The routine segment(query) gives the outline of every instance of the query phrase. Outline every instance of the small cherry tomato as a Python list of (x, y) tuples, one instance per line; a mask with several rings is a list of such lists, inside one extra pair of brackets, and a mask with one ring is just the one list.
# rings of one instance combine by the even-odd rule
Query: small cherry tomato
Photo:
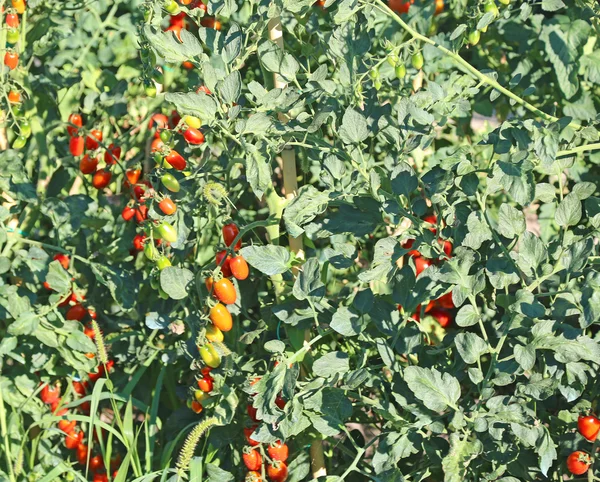
[(231, 314), (223, 304), (217, 303), (211, 308), (209, 316), (211, 321), (216, 328), (223, 332), (229, 332), (232, 328), (233, 322)]
[(267, 474), (269, 478), (270, 478), (272, 482), (284, 482), (287, 478), (288, 474), (288, 470), (287, 465), (283, 462), (275, 461), (267, 466)]
[(214, 283), (214, 291), (217, 298), (222, 302), (226, 304), (231, 304), (235, 303), (236, 299), (236, 291), (234, 286), (230, 280), (226, 278), (224, 278)]
[[(239, 229), (235, 223), (230, 223), (223, 226), (222, 230), (223, 238), (225, 243), (229, 248), (239, 233)], [(242, 242), (240, 238), (234, 247), (234, 250), (238, 250), (241, 248)]]
[(7, 13), (5, 17), (5, 21), (6, 25), (10, 28), (18, 28), (20, 24), (18, 15), (15, 13)]
[(165, 157), (165, 161), (171, 166), (175, 169), (180, 171), (185, 169), (187, 165), (186, 161), (176, 150), (171, 150)]
[(218, 368), (221, 362), (221, 358), (219, 354), (215, 348), (211, 343), (207, 343), (199, 348), (199, 352), (202, 359), (206, 365), (212, 368)]
[(102, 131), (95, 129), (91, 130), (86, 138), (86, 149), (91, 150), (97, 149), (99, 146), (99, 142), (103, 141), (103, 135)]
[(246, 261), (242, 256), (239, 255), (234, 257), (229, 261), (229, 265), (231, 272), (236, 279), (240, 280), (244, 280), (248, 277), (249, 273), (249, 269), (248, 265)]
[(73, 136), (70, 140), (69, 145), (69, 149), (71, 153), (74, 157), (77, 157), (83, 154), (84, 148), (84, 138), (81, 136)]
[(92, 457), (91, 457), (89, 461), (88, 467), (91, 471), (95, 472), (104, 467), (104, 463), (103, 459), (101, 455), (96, 455)]
[(201, 19), (201, 25), (206, 28), (210, 28), (216, 30), (221, 30), (221, 22), (213, 17), (206, 17), (206, 16)]
[(252, 449), (248, 450), (244, 450), (243, 455), (243, 461), (247, 469), (251, 471), (260, 471), (262, 464), (262, 457), (257, 449)]
[(148, 217), (148, 208), (146, 205), (142, 204), (142, 205), (137, 206), (135, 210), (135, 217), (136, 221), (138, 224), (144, 222)]
[(192, 127), (188, 127), (184, 133), (184, 137), (186, 141), (190, 144), (196, 145), (200, 145), (204, 143), (205, 139), (204, 135), (201, 131), (197, 129)]
[(195, 400), (191, 402), (191, 404), (190, 408), (197, 414), (201, 413), (203, 409), (203, 407), (201, 403)]
[(166, 189), (172, 192), (179, 192), (180, 188), (180, 185), (176, 178), (171, 174), (167, 173), (162, 175), (161, 179), (161, 183), (165, 186)]
[(213, 287), (214, 281), (212, 277), (208, 277), (205, 281), (205, 285), (209, 293), (212, 291)]
[(162, 270), (172, 265), (169, 259), (165, 256), (161, 256), (156, 260), (156, 264), (159, 270)]
[(578, 429), (580, 434), (590, 442), (594, 442), (596, 439), (600, 431), (600, 420), (593, 415), (583, 416), (584, 415), (578, 417)]
[(11, 28), (7, 30), (7, 43), (11, 44), (12, 45), (16, 44), (19, 40), (20, 36), (19, 30), (15, 28)]
[(135, 215), (136, 211), (133, 207), (129, 206), (125, 206), (127, 207), (124, 207), (121, 214), (122, 218), (126, 221), (128, 221), (132, 220)]
[(60, 398), (60, 385), (56, 384), (54, 385), (50, 385), (46, 383), (40, 392), (40, 398), (44, 404), (51, 404), (57, 402)]
[(246, 474), (246, 476), (244, 482), (262, 482), (262, 478), (260, 472), (256, 471), (251, 471)]
[(61, 419), (58, 423), (58, 428), (66, 434), (68, 434), (72, 433), (75, 429), (76, 425), (76, 421), (75, 420), (69, 421), (65, 419)]
[(435, 10), (434, 15), (436, 16), (444, 12), (444, 0), (435, 0)]
[(68, 320), (82, 321), (86, 315), (87, 314), (87, 310), (80, 304), (76, 304), (69, 309), (64, 317)]
[(8, 99), (10, 104), (16, 104), (21, 102), (21, 95), (19, 91), (11, 90), (8, 95)]
[(19, 123), (19, 129), (22, 135), (27, 138), (31, 136), (31, 126), (30, 122), (26, 119), (22, 119)]
[(422, 69), (422, 68), (424, 64), (424, 60), (422, 52), (418, 52), (414, 53), (411, 58), (411, 63), (414, 68), (418, 70)]
[(591, 459), (590, 455), (585, 452), (581, 451), (575, 451), (568, 456), (567, 461), (567, 467), (570, 472), (575, 475), (581, 475), (587, 472), (591, 464)]
[(27, 138), (23, 135), (19, 135), (14, 140), (12, 145), (13, 149), (17, 150), (21, 149), (25, 146), (27, 142)]
[(92, 157), (91, 158), (89, 154), (85, 154), (80, 161), (79, 166), (80, 171), (84, 174), (91, 174), (96, 172), (98, 164), (98, 157)]
[(144, 244), (145, 236), (140, 234), (138, 234), (134, 237), (133, 242), (133, 246), (134, 250), (139, 251), (143, 249)]
[(125, 174), (126, 178), (125, 184), (131, 186), (135, 185), (139, 181), (141, 174), (141, 170), (139, 169), (128, 169)]
[(206, 377), (199, 380), (197, 381), (199, 389), (206, 393), (212, 392), (213, 388), (213, 382), (211, 378)]
[(178, 14), (180, 12), (180, 8), (176, 1), (174, 0), (165, 0), (163, 4), (164, 9), (169, 13), (169, 14), (174, 15)]
[(429, 314), (435, 318), (438, 322), (442, 328), (447, 328), (451, 324), (453, 317), (447, 310), (439, 308), (434, 308), (430, 310)]
[(244, 428), (243, 431), (247, 441), (250, 446), (257, 446), (261, 443), (251, 438), (251, 436), (256, 429), (258, 425), (252, 425), (254, 426)]
[(247, 412), (252, 421), (257, 422), (258, 422), (257, 413), (258, 410), (250, 403), (247, 406)]
[[(222, 250), (217, 253), (215, 257), (216, 264), (220, 267), (224, 277), (228, 277), (232, 276), (232, 274), (229, 263), (230, 263), (231, 257), (227, 255), (227, 250)], [(226, 259), (223, 261), (224, 257)]]
[(25, 0), (12, 0), (12, 6), (16, 11), (19, 14), (23, 14), (25, 11), (26, 7)]
[(420, 256), (414, 258), (415, 262), (416, 270), (417, 277), (419, 275), (427, 268), (431, 265), (431, 261), (427, 259)]
[(72, 450), (76, 449), (83, 440), (84, 434), (82, 430), (76, 431), (78, 432), (73, 431), (65, 435), (65, 445), (67, 449)]
[(69, 125), (67, 125), (67, 130), (70, 136), (74, 136), (77, 134), (78, 130), (83, 124), (82, 118), (81, 114), (73, 113), (69, 115), (68, 121)]
[(171, 215), (175, 213), (177, 209), (177, 208), (174, 202), (169, 198), (165, 198), (159, 203), (159, 207), (164, 214), (167, 215)]
[(189, 115), (185, 115), (183, 118), (184, 123), (190, 127), (195, 129), (199, 129), (201, 127), (202, 123), (200, 118), (193, 116)]
[(268, 454), (271, 459), (278, 461), (285, 462), (288, 458), (289, 454), (289, 450), (287, 444), (280, 442), (282, 441), (278, 441), (269, 445), (267, 449)]
[(389, 8), (395, 12), (400, 14), (404, 14), (408, 13), (410, 6), (413, 1), (403, 0), (388, 0), (388, 4)]
[(17, 68), (19, 61), (19, 54), (12, 50), (10, 50), (5, 53), (4, 60), (4, 64), (11, 70), (13, 70)]
[(222, 332), (218, 327), (211, 324), (209, 324), (206, 328), (206, 330), (205, 335), (207, 340), (211, 342), (223, 342), (224, 338), (224, 336)]
[(111, 165), (116, 163), (120, 159), (122, 150), (120, 146), (116, 146), (112, 142), (107, 149), (104, 154), (104, 160), (107, 165)]
[(101, 170), (96, 171), (92, 179), (92, 184), (95, 188), (99, 190), (103, 189), (108, 186), (111, 180), (112, 176), (111, 172), (103, 169), (99, 169)]
[(157, 231), (161, 238), (168, 242), (173, 243), (177, 241), (178, 237), (176, 229), (172, 225), (166, 221), (164, 221), (158, 226)]

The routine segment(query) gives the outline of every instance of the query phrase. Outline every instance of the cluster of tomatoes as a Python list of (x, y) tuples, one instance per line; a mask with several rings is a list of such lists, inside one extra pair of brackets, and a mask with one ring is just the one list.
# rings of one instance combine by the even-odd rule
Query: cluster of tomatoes
[[(66, 448), (75, 452), (78, 463), (87, 468), (93, 475), (93, 482), (107, 482), (108, 480), (102, 455), (98, 453), (92, 456), (89, 446), (84, 442), (85, 434), (84, 430), (78, 426), (76, 421), (63, 418), (57, 424), (59, 430), (63, 432), (65, 437), (64, 442)], [(65, 417), (68, 412), (67, 408), (60, 408), (62, 400), (61, 395), (61, 387), (59, 383), (52, 384), (44, 383), (40, 393), (40, 398), (42, 402), (50, 406), (52, 413), (56, 416)], [(98, 371), (88, 374), (89, 381), (72, 381), (72, 389), (78, 397), (84, 397), (91, 390), (91, 385), (106, 374), (106, 369), (110, 372), (115, 362), (110, 359), (106, 365), (100, 365)], [(113, 472), (113, 479), (117, 474), (117, 469), (121, 461), (120, 455), (117, 455), (110, 460), (110, 468)], [(78, 408), (83, 414), (89, 414), (91, 403), (87, 401), (80, 404)]]
[[(437, 299), (430, 301), (425, 309), (425, 313), (437, 320), (441, 327), (446, 328), (451, 324), (454, 318), (453, 310), (455, 309), (451, 293), (448, 293)], [(416, 249), (412, 249), (414, 241), (412, 238), (402, 243), (402, 247), (410, 251), (406, 254), (414, 260), (417, 277), (425, 270), (435, 262), (426, 258)], [(442, 247), (444, 254), (449, 258), (451, 258), (453, 247), (450, 241), (439, 238), (438, 241)], [(424, 217), (423, 220), (434, 226), (427, 228), (436, 235), (437, 229), (437, 220), (437, 216), (432, 214)], [(415, 313), (412, 314), (412, 318), (419, 322), (421, 318), (421, 305), (419, 305)], [(398, 309), (402, 312), (402, 306), (398, 304)]]
[[(578, 430), (581, 435), (590, 442), (594, 443), (596, 440), (600, 432), (600, 419), (599, 419), (593, 415), (580, 415), (578, 419)], [(567, 457), (567, 467), (570, 472), (575, 475), (581, 475), (587, 472), (592, 462), (591, 456), (586, 451), (574, 451)]]
[(16, 69), (19, 63), (19, 55), (16, 46), (18, 44), (20, 36), (20, 25), (19, 14), (23, 14), (26, 9), (26, 5), (25, 0), (11, 0), (12, 8), (7, 9), (6, 13), (2, 7), (2, 13), (5, 14), (5, 23), (7, 30), (6, 41), (9, 46), (4, 55), (4, 65), (8, 67), (11, 70)]

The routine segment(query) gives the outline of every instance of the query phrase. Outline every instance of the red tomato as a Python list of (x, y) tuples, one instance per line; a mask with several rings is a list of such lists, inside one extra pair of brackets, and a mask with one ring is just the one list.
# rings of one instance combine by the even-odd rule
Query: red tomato
[(51, 404), (57, 402), (60, 398), (60, 385), (56, 384), (52, 385), (45, 384), (40, 392), (40, 398), (44, 404)]
[(116, 146), (112, 142), (107, 149), (104, 154), (104, 160), (108, 166), (116, 163), (120, 159), (122, 150), (120, 146)]
[[(223, 238), (225, 243), (229, 248), (239, 233), (239, 229), (235, 223), (230, 223), (223, 226), (222, 230)], [(234, 245), (234, 250), (239, 250), (242, 244), (241, 239)]]
[(232, 273), (230, 267), (230, 263), (231, 257), (229, 256), (226, 257), (225, 261), (222, 261), (227, 254), (227, 250), (223, 250), (219, 252), (215, 256), (217, 267), (219, 265), (224, 277), (231, 277)]
[(277, 407), (283, 410), (286, 404), (286, 401), (279, 395), (278, 395), (275, 400), (275, 403)]
[(136, 208), (135, 212), (135, 216), (136, 220), (137, 223), (141, 223), (145, 221), (148, 217), (148, 207), (145, 205), (140, 205)]
[(10, 28), (18, 28), (20, 23), (18, 15), (15, 13), (7, 13), (5, 17), (5, 21), (6, 25)]
[(171, 25), (165, 29), (165, 32), (170, 31), (174, 32), (180, 43), (181, 41), (182, 43), (181, 32), (181, 31), (183, 27), (179, 25)]
[(289, 454), (289, 450), (287, 444), (280, 442), (282, 441), (278, 441), (273, 444), (270, 444), (267, 449), (268, 454), (271, 459), (279, 461), (284, 462), (288, 459)]
[(207, 95), (212, 95), (212, 92), (204, 85), (202, 85), (198, 87), (196, 91), (197, 93), (201, 93), (201, 92)]
[(419, 256), (414, 258), (415, 260), (416, 272), (417, 276), (419, 275), (426, 269), (431, 265), (431, 261), (428, 259)]
[(94, 173), (97, 169), (98, 163), (98, 157), (91, 157), (86, 153), (80, 161), (79, 165), (80, 171), (84, 174), (90, 174)]
[(257, 471), (251, 471), (246, 474), (246, 476), (244, 482), (262, 482), (262, 478), (260, 473)]
[(70, 136), (75, 136), (78, 131), (78, 128), (82, 127), (83, 124), (81, 115), (76, 113), (72, 113), (69, 117), (68, 121), (69, 125), (67, 126), (67, 130)]
[(414, 243), (414, 239), (409, 239), (402, 243), (402, 248), (410, 250), (407, 254), (410, 256), (420, 256), (420, 252), (419, 251), (415, 249), (411, 249)]
[(77, 456), (78, 462), (82, 465), (86, 466), (89, 451), (89, 447), (85, 444), (81, 443), (77, 446)]
[(428, 313), (432, 316), (437, 320), (440, 325), (444, 328), (448, 327), (451, 323), (453, 319), (452, 315), (447, 311), (443, 309), (439, 308), (434, 308)]
[(92, 308), (88, 308), (88, 313), (91, 319), (96, 320), (97, 316), (97, 312)]
[(127, 207), (124, 207), (121, 214), (122, 218), (126, 221), (130, 221), (134, 216), (136, 212), (134, 208), (130, 206), (125, 206)]
[(139, 234), (134, 237), (133, 242), (133, 246), (136, 251), (140, 251), (143, 250), (145, 237), (144, 235)]
[(434, 304), (442, 308), (449, 309), (454, 309), (455, 307), (452, 298), (452, 292), (449, 292), (444, 295), (436, 300), (435, 300)]
[(206, 393), (212, 392), (213, 388), (213, 382), (212, 378), (206, 377), (205, 377), (197, 381), (199, 389)]
[(95, 333), (94, 329), (90, 326), (86, 326), (85, 328), (84, 326), (84, 334), (93, 340), (95, 337)]
[(152, 140), (151, 145), (151, 152), (155, 152), (159, 151), (163, 148), (165, 144), (164, 143), (160, 137), (157, 137)]
[(203, 409), (203, 407), (199, 401), (193, 400), (191, 403), (191, 409), (197, 414), (201, 413)]
[(169, 198), (165, 198), (159, 203), (159, 207), (164, 214), (167, 215), (171, 215), (175, 213), (177, 209), (177, 208), (174, 202)]
[[(171, 15), (169, 21), (170, 25), (177, 25), (184, 29), (185, 25), (185, 19), (186, 15), (185, 12), (181, 12), (175, 15)], [(186, 4), (182, 2), (184, 5)]]
[(84, 138), (81, 136), (73, 136), (70, 140), (69, 145), (69, 149), (72, 155), (76, 157), (77, 157), (83, 154), (84, 148)]
[(59, 262), (65, 270), (69, 268), (70, 261), (70, 257), (67, 255), (63, 253), (58, 253), (60, 254), (56, 254), (53, 258), (53, 260), (59, 261)]
[(96, 129), (92, 129), (86, 138), (86, 149), (91, 150), (97, 149), (99, 146), (99, 142), (103, 141), (103, 135), (102, 131)]
[(253, 405), (252, 404), (248, 404), (247, 407), (247, 412), (249, 416), (253, 422), (258, 422), (257, 413), (257, 409), (253, 407)]
[[(233, 322), (231, 314), (223, 304), (218, 303), (211, 308), (209, 316), (212, 323), (223, 332), (227, 332), (231, 330)], [(215, 289), (216, 292), (216, 286)]]
[(596, 439), (600, 431), (600, 420), (592, 415), (585, 416), (581, 415), (578, 419), (578, 429), (581, 435), (589, 441), (593, 443)]
[(17, 91), (11, 90), (8, 95), (8, 97), (9, 103), (13, 104), (17, 104), (21, 102), (21, 94)]
[(243, 461), (247, 469), (251, 471), (257, 471), (261, 470), (262, 462), (262, 457), (259, 451), (255, 449), (251, 449), (243, 452)]
[(409, 1), (399, 0), (388, 0), (388, 4), (389, 8), (395, 12), (400, 14), (404, 14), (408, 13), (410, 6), (414, 1), (414, 0)]
[(78, 432), (73, 431), (65, 435), (65, 445), (67, 449), (72, 450), (76, 449), (83, 439), (84, 435), (83, 431), (79, 430)]
[(68, 410), (65, 408), (63, 408), (59, 410), (59, 407), (61, 403), (61, 399), (60, 398), (54, 402), (50, 405), (50, 409), (53, 415), (58, 416), (63, 416), (67, 414)]
[(428, 227), (428, 228), (431, 232), (435, 234), (436, 232), (437, 220), (437, 216), (433, 214), (424, 217), (423, 220), (424, 221), (433, 225), (433, 227)]
[(184, 133), (184, 137), (186, 141), (190, 144), (197, 145), (203, 144), (205, 140), (203, 133), (199, 130), (191, 127), (188, 127)]
[(276, 461), (268, 465), (267, 470), (267, 474), (270, 479), (274, 482), (283, 482), (287, 479), (288, 473), (288, 469), (286, 463)]
[(73, 306), (67, 311), (66, 316), (65, 316), (67, 320), (71, 320), (82, 321), (86, 314), (87, 314), (87, 310), (80, 304), (77, 304)]
[(175, 169), (180, 171), (185, 169), (187, 164), (185, 159), (175, 150), (171, 150), (165, 158), (166, 162), (170, 165)]
[(217, 30), (221, 30), (221, 22), (212, 17), (206, 17), (206, 16), (201, 19), (201, 25), (206, 28), (211, 28)]
[(106, 188), (109, 184), (111, 180), (112, 176), (111, 172), (103, 169), (99, 169), (94, 175), (92, 179), (92, 184), (96, 189), (100, 190)]
[(229, 265), (231, 272), (236, 279), (240, 280), (244, 280), (248, 277), (249, 273), (249, 269), (248, 265), (246, 261), (242, 256), (239, 255), (234, 257), (229, 261)]
[[(108, 477), (106, 473), (102, 473), (98, 472), (99, 473), (95, 473), (93, 478), (93, 482), (108, 482)], [(116, 475), (114, 473), (113, 475), (113, 480)]]
[(451, 242), (449, 241), (443, 241), (443, 250), (445, 254), (450, 258), (453, 250), (453, 246)]
[(139, 201), (144, 197), (146, 190), (143, 186), (139, 185), (135, 185), (133, 189), (134, 196), (137, 201)]
[(96, 472), (100, 469), (104, 467), (104, 463), (103, 458), (102, 456), (98, 454), (90, 458), (88, 466), (91, 471)]
[(75, 420), (69, 421), (64, 419), (60, 419), (58, 423), (58, 428), (66, 434), (70, 434), (71, 433), (75, 430), (76, 425), (76, 421)]
[(247, 441), (250, 446), (257, 446), (261, 443), (251, 438), (252, 434), (258, 426), (256, 425), (252, 425), (254, 426), (244, 428), (243, 430)]
[(132, 186), (136, 184), (137, 184), (141, 175), (141, 170), (139, 169), (128, 169), (125, 174), (126, 178), (125, 183), (126, 186)]
[(168, 125), (168, 120), (167, 116), (161, 113), (155, 113), (151, 118), (148, 124), (148, 129), (152, 129), (156, 124), (156, 130), (155, 137), (158, 137), (160, 135), (158, 131), (165, 129)]
[(591, 463), (591, 459), (590, 455), (585, 452), (581, 451), (575, 451), (568, 456), (567, 461), (567, 467), (570, 472), (575, 475), (580, 475), (584, 474), (588, 470)]

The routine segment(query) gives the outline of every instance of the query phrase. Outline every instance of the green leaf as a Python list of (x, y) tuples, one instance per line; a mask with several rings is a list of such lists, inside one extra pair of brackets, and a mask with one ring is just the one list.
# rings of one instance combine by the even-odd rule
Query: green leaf
[(228, 75), (218, 87), (220, 94), (224, 102), (231, 104), (236, 103), (241, 95), (242, 89), (242, 80), (239, 71), (235, 70)]
[(338, 333), (345, 336), (355, 336), (362, 332), (364, 328), (364, 324), (361, 319), (363, 318), (350, 309), (344, 306), (340, 306), (333, 315), (330, 327)]
[(390, 175), (392, 187), (395, 194), (401, 194), (408, 197), (418, 188), (418, 179), (412, 167), (408, 164), (404, 162), (399, 162)]
[(13, 322), (8, 325), (8, 333), (12, 335), (28, 335), (33, 333), (37, 328), (39, 324), (39, 320), (38, 316), (34, 313), (30, 312), (21, 312)]
[(536, 359), (536, 353), (535, 346), (531, 345), (516, 345), (514, 351), (515, 359), (522, 369), (526, 371), (530, 370), (534, 367)]
[(463, 482), (467, 477), (467, 470), (470, 463), (474, 460), (482, 453), (484, 448), (482, 443), (478, 439), (474, 439), (464, 435), (462, 439), (460, 433), (455, 432), (450, 434), (449, 440), (450, 444), (450, 450), (446, 456), (442, 459), (442, 466), (444, 473), (444, 482)]
[(232, 23), (224, 39), (223, 44), (222, 55), (223, 61), (228, 64), (234, 61), (240, 54), (243, 42), (243, 36), (239, 26), (237, 23)]
[(367, 139), (369, 132), (367, 122), (363, 115), (357, 112), (352, 108), (347, 108), (342, 119), (342, 124), (340, 128), (340, 136), (343, 142), (347, 144), (357, 144)]
[(273, 245), (267, 245), (265, 246), (248, 246), (241, 249), (240, 253), (252, 267), (269, 276), (284, 273), (290, 269), (291, 256), (289, 250), (285, 247)]
[(448, 373), (442, 373), (434, 368), (425, 368), (414, 366), (409, 366), (404, 371), (404, 378), (410, 389), (418, 399), (422, 401), (425, 406), (431, 410), (438, 412), (444, 411), (448, 406), (455, 407), (461, 393), (460, 385), (457, 379)]
[(330, 378), (336, 375), (342, 375), (349, 371), (349, 356), (345, 352), (335, 351), (326, 354), (316, 360), (313, 364), (313, 371), (316, 376), (320, 376), (326, 378)]
[(457, 349), (462, 359), (468, 364), (475, 364), (483, 354), (488, 353), (489, 348), (486, 342), (479, 336), (473, 333), (466, 332), (464, 333), (460, 333), (456, 336), (455, 341)]
[(467, 220), (468, 235), (463, 239), (463, 245), (473, 249), (478, 250), (485, 241), (490, 241), (492, 238), (492, 233), (481, 213), (477, 211), (472, 211)]
[(69, 274), (62, 266), (59, 261), (54, 261), (50, 263), (46, 280), (52, 289), (57, 292), (62, 294), (67, 292), (71, 287), (71, 282)]
[(188, 294), (188, 290), (194, 277), (194, 275), (189, 269), (170, 266), (160, 271), (160, 283), (161, 287), (169, 296), (171, 299), (178, 300), (185, 298)]
[(466, 327), (474, 325), (478, 323), (479, 318), (479, 314), (476, 309), (476, 308), (469, 304), (467, 304), (460, 308), (456, 316), (456, 322), (458, 326), (462, 327)]
[(253, 191), (257, 198), (262, 198), (264, 193), (272, 186), (271, 173), (271, 167), (268, 159), (265, 153), (260, 146), (247, 145), (247, 154), (244, 158), (244, 162), (246, 171), (246, 175)]
[(66, 338), (66, 344), (72, 349), (84, 353), (96, 353), (96, 347), (93, 341), (81, 331), (75, 330)]
[(202, 92), (200, 93), (190, 92), (188, 93), (169, 93), (165, 94), (165, 100), (173, 104), (180, 115), (190, 115), (200, 117), (204, 123), (210, 123), (215, 119), (215, 115), (217, 111), (217, 104), (211, 97)]
[(325, 286), (321, 279), (321, 267), (318, 260), (315, 258), (309, 258), (304, 264), (294, 284), (293, 293), (296, 298), (300, 300), (304, 300), (310, 297), (313, 298), (320, 298), (324, 296), (325, 292)]
[(320, 191), (311, 185), (307, 185), (300, 188), (297, 196), (284, 208), (283, 217), (288, 233), (295, 238), (302, 235), (304, 231), (303, 226), (304, 226), (326, 210), (329, 202), (329, 193)]
[(194, 35), (184, 29), (180, 33), (183, 43), (179, 41), (175, 35), (171, 32), (164, 32), (153, 26), (145, 25), (143, 30), (146, 37), (157, 54), (169, 63), (181, 63), (188, 60), (204, 56), (202, 45)]
[(520, 269), (528, 276), (533, 277), (537, 269), (542, 263), (546, 261), (547, 253), (544, 243), (534, 234), (528, 231), (526, 231), (520, 239), (519, 250), (517, 258), (517, 263)]
[(581, 201), (575, 193), (570, 193), (562, 200), (557, 209), (555, 215), (555, 219), (558, 225), (562, 227), (574, 226), (579, 222), (582, 216), (582, 208)]
[(499, 211), (498, 232), (503, 236), (507, 238), (512, 239), (521, 235), (525, 231), (526, 227), (525, 219), (522, 211), (520, 211), (508, 204), (504, 203), (500, 207)]

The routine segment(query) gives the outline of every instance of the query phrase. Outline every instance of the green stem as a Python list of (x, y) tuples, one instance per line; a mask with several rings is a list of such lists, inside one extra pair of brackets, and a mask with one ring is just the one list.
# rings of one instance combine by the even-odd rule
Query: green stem
[(13, 469), (12, 463), (12, 459), (10, 446), (10, 442), (7, 429), (6, 420), (6, 414), (2, 392), (0, 389), (0, 433), (3, 439), (5, 456), (7, 460), (7, 464), (10, 480), (12, 482), (16, 481)]
[(593, 150), (600, 150), (600, 143), (594, 143), (590, 144), (584, 145), (567, 150), (558, 151), (557, 156), (555, 157), (559, 158), (569, 156), (581, 152)]

